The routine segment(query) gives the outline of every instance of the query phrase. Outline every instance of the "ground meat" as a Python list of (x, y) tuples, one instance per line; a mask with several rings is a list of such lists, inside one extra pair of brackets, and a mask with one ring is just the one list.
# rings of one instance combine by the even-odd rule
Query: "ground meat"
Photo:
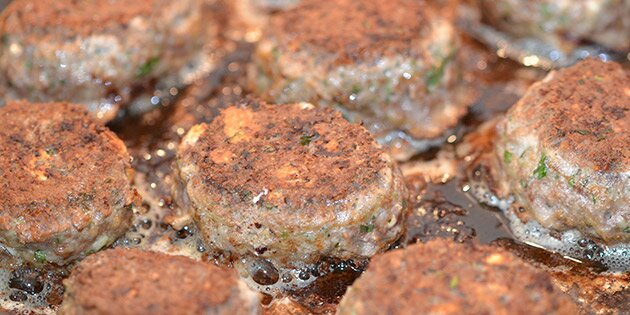
[(518, 202), (544, 226), (560, 230), (577, 229), (589, 236), (611, 243), (630, 242), (630, 133), (630, 74), (614, 62), (605, 63), (594, 59), (583, 61), (572, 67), (550, 73), (545, 79), (533, 85), (518, 103), (510, 109), (498, 126), (495, 153), (500, 160), (503, 172), (511, 190)]
[(131, 176), (130, 157), (122, 141), (104, 126), (93, 119), (82, 106), (63, 103), (33, 104), (25, 102), (14, 102), (0, 109), (0, 187), (3, 192), (0, 196), (0, 242), (5, 252), (22, 257), (25, 261), (42, 263), (46, 261), (62, 264), (98, 250), (111, 243), (129, 227), (132, 214), (132, 204), (137, 197), (130, 184)]
[(101, 0), (77, 1), (66, 0), (13, 1), (0, 16), (0, 71), (6, 98), (28, 99), (32, 101), (69, 101), (85, 105), (101, 119), (108, 120), (115, 117), (118, 108), (132, 103), (138, 94), (138, 89), (153, 87), (157, 88), (181, 85), (184, 76), (200, 54), (203, 43), (215, 38), (218, 27), (216, 20), (209, 17), (208, 9), (203, 0), (168, 1), (164, 0), (137, 1)]
[(112, 249), (90, 256), (73, 269), (69, 278), (64, 281), (66, 289), (63, 303), (59, 311), (60, 315), (97, 314), (137, 315), (144, 314), (198, 314), (237, 315), (260, 314), (259, 295), (250, 290), (239, 278), (234, 270), (222, 269), (208, 263), (198, 262), (184, 256), (172, 256), (160, 253), (129, 249)]
[(511, 34), (522, 37), (530, 36), (537, 37), (550, 42), (563, 49), (571, 49), (582, 40), (592, 41), (611, 49), (623, 52), (630, 49), (630, 6), (630, 1), (623, 0), (508, 0), (479, 0), (484, 18), (490, 23), (500, 29)]
[[(438, 6), (417, 0), (371, 1), (341, 0), (322, 1), (306, 0), (291, 9), (274, 15), (254, 55), (249, 77), (252, 88), (260, 95), (279, 103), (307, 101), (317, 105), (335, 108), (343, 112), (345, 117), (354, 122), (360, 121), (383, 142), (399, 140), (398, 134), (404, 132), (414, 140), (439, 138), (465, 114), (468, 101), (460, 83), (458, 50), (459, 40), (453, 25), (452, 3), (446, 2)], [(395, 156), (405, 160), (420, 147), (409, 147)]]
[(406, 192), (399, 169), (364, 128), (348, 122), (331, 109), (316, 109), (309, 103), (270, 105), (250, 100), (226, 109), (210, 124), (203, 124), (193, 127), (184, 138), (179, 148), (176, 165), (180, 182), (179, 200), (191, 213), (199, 226), (208, 246), (238, 256), (257, 256), (269, 259), (277, 265), (293, 267), (316, 262), (320, 257), (329, 256), (343, 259), (368, 257), (386, 248), (402, 233), (402, 221), (406, 212)]
[(506, 250), (485, 245), (459, 244), (442, 238), (423, 244), (416, 244), (403, 249), (391, 251), (373, 258), (368, 269), (349, 289), (339, 305), (337, 315), (392, 314), (399, 315), (406, 314), (576, 314), (578, 310), (576, 305), (553, 284), (550, 277), (544, 272), (529, 265)]

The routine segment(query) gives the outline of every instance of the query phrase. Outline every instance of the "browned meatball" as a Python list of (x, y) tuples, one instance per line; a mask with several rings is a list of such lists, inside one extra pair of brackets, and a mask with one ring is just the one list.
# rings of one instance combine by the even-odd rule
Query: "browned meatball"
[(110, 244), (131, 225), (132, 203), (137, 196), (131, 186), (130, 157), (122, 141), (113, 133), (92, 118), (83, 106), (64, 103), (33, 104), (25, 102), (15, 102), (0, 109), (0, 211), (0, 243), (4, 251), (28, 261), (65, 263)]
[(12, 2), (0, 16), (0, 32), (2, 39), (0, 46), (0, 69), (7, 93), (6, 98), (24, 98), (33, 101), (68, 101), (85, 105), (100, 118), (106, 120), (114, 118), (118, 108), (132, 104), (136, 107), (152, 106), (146, 95), (140, 100), (138, 90), (150, 88), (166, 89), (183, 83), (201, 55), (203, 44), (214, 37), (219, 23), (208, 15), (208, 8), (204, 0), (154, 0), (132, 1), (110, 0), (25, 0)]
[(576, 229), (589, 236), (611, 243), (628, 243), (630, 239), (630, 119), (630, 74), (614, 62), (605, 63), (591, 58), (574, 66), (551, 73), (543, 80), (533, 85), (522, 99), (510, 109), (498, 126), (495, 153), (499, 158), (511, 192), (519, 203), (545, 227), (561, 230)]
[(72, 270), (69, 278), (64, 281), (66, 289), (63, 302), (58, 313), (62, 315), (97, 314), (135, 315), (182, 314), (243, 315), (260, 314), (260, 303), (258, 294), (250, 290), (238, 277), (234, 270), (220, 268), (208, 263), (198, 262), (184, 256), (172, 256), (155, 252), (142, 251), (137, 249), (114, 249), (101, 252), (85, 259)]
[(295, 7), (273, 16), (254, 55), (250, 81), (256, 91), (278, 103), (307, 101), (314, 104), (338, 109), (353, 122), (363, 121), (382, 143), (390, 143), (398, 159), (406, 159), (416, 151), (425, 149), (429, 139), (436, 141), (466, 113), (467, 108), (459, 74), (460, 62), (456, 54), (460, 43), (455, 29), (451, 3), (439, 8), (429, 1), (411, 0), (367, 1), (363, 0), (303, 0)]
[(577, 314), (578, 309), (568, 296), (555, 287), (547, 273), (530, 266), (514, 255), (502, 249), (484, 245), (459, 244), (446, 239), (438, 239), (425, 244), (416, 244), (400, 250), (394, 250), (373, 258), (367, 270), (347, 291), (338, 308), (338, 315), (393, 314), (391, 315), (414, 314)]
[(208, 246), (237, 256), (257, 256), (270, 259), (277, 265), (293, 267), (316, 262), (321, 257), (330, 256), (344, 259), (369, 257), (385, 248), (400, 236), (406, 211), (405, 200), (406, 192), (399, 169), (364, 128), (348, 122), (331, 109), (315, 109), (313, 105), (305, 103), (278, 105), (270, 105), (250, 100), (226, 109), (211, 123), (194, 126), (184, 138), (178, 150), (177, 162), (182, 200), (198, 224)]

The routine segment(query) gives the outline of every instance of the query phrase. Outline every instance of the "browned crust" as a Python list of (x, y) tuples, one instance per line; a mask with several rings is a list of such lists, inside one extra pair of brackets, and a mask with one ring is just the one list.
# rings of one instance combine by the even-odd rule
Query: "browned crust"
[[(387, 165), (381, 156), (383, 152), (366, 129), (343, 119), (339, 113), (327, 108), (303, 110), (300, 104), (272, 105), (253, 100), (245, 100), (241, 104), (226, 109), (206, 128), (196, 144), (179, 152), (180, 158), (195, 164), (204, 183), (216, 197), (235, 195), (235, 204), (242, 201), (251, 202), (252, 197), (265, 188), (272, 192), (281, 192), (277, 195), (271, 194), (261, 199), (280, 208), (299, 209), (311, 204), (321, 204), (346, 197), (372, 183), (378, 176), (378, 172)], [(236, 136), (226, 134), (225, 120), (229, 121), (235, 116), (243, 125), (243, 131)]]
[(66, 300), (61, 308), (67, 313), (81, 309), (97, 314), (207, 314), (209, 310), (227, 303), (237, 287), (238, 277), (233, 270), (219, 268), (208, 263), (198, 262), (183, 256), (173, 256), (155, 252), (142, 251), (137, 249), (118, 249), (108, 250), (89, 256), (78, 265), (64, 283), (67, 289)]
[(412, 43), (428, 35), (430, 28), (427, 22), (435, 11), (423, 1), (412, 0), (365, 1), (349, 0), (305, 0), (296, 7), (276, 15), (272, 19), (269, 32), (293, 52), (307, 49), (318, 50), (337, 55), (338, 62), (349, 62), (361, 60), (367, 55), (379, 56), (399, 54), (408, 55), (411, 49)]
[[(128, 1), (115, 0), (25, 0), (21, 1), (14, 1), (3, 11), (1, 19), (5, 24), (3, 29), (12, 33), (48, 33), (52, 27), (68, 31), (78, 35), (86, 35), (96, 31), (127, 24), (135, 17), (142, 15), (147, 16), (152, 14), (159, 7), (158, 0)], [(9, 16), (14, 17), (8, 20)]]
[[(423, 244), (412, 245), (404, 250), (395, 250), (373, 258), (368, 269), (352, 287), (352, 301), (342, 301), (342, 314), (373, 314), (372, 309), (389, 313), (406, 314), (421, 313), (460, 314), (518, 313), (539, 314), (577, 314), (577, 306), (558, 289), (554, 287), (548, 274), (525, 263), (520, 259), (506, 250), (484, 245), (457, 244), (449, 240), (439, 239)], [(365, 311), (352, 313), (351, 309)]]
[(630, 109), (630, 73), (623, 70), (619, 64), (612, 62), (605, 63), (594, 59), (588, 59), (574, 66), (557, 71), (551, 81), (540, 84), (534, 91), (529, 93), (515, 105), (520, 110), (508, 112), (508, 119), (530, 121), (530, 129), (539, 136), (544, 147), (556, 150), (566, 156), (576, 157), (577, 162), (582, 166), (591, 168), (595, 171), (616, 172), (626, 172), (630, 166), (630, 151), (627, 147), (630, 143), (630, 118), (627, 113)]
[(2, 191), (0, 198), (0, 229), (15, 231), (22, 242), (44, 242), (57, 233), (74, 229), (81, 230), (91, 224), (95, 216), (108, 217), (114, 211), (131, 203), (133, 194), (128, 176), (130, 158), (123, 143), (110, 131), (100, 123), (96, 122), (83, 106), (64, 103), (33, 104), (23, 101), (10, 103), (0, 110), (0, 184)]

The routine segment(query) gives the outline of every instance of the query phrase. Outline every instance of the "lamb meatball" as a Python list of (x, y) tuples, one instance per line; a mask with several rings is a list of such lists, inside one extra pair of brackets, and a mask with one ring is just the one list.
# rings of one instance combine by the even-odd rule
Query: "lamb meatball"
[(582, 40), (589, 40), (614, 50), (623, 51), (630, 49), (630, 13), (630, 0), (586, 0), (568, 1), (546, 0), (480, 0), (483, 15), (491, 24), (504, 31), (520, 37), (531, 36), (540, 38), (556, 44), (561, 47), (572, 46)]
[(130, 157), (122, 141), (104, 126), (94, 120), (83, 106), (64, 103), (31, 104), (24, 102), (14, 102), (0, 109), (0, 188), (0, 244), (6, 252), (19, 257), (28, 262), (49, 262), (64, 264), (107, 246), (124, 233), (131, 223), (132, 205), (137, 196), (131, 186)]
[(445, 239), (439, 239), (423, 244), (416, 244), (400, 250), (394, 250), (373, 258), (367, 270), (348, 290), (339, 305), (337, 314), (342, 315), (393, 314), (397, 315), (408, 314), (578, 314), (578, 308), (571, 300), (552, 284), (552, 280), (546, 273), (527, 264), (514, 255), (502, 249), (484, 245), (459, 244)]
[[(304, 101), (338, 109), (353, 122), (361, 121), (384, 143), (391, 139), (395, 142), (403, 131), (412, 141), (441, 138), (447, 129), (454, 126), (468, 108), (462, 99), (465, 93), (454, 93), (453, 89), (460, 88), (459, 63), (457, 56), (459, 42), (453, 23), (452, 6), (440, 7), (424, 1), (410, 0), (376, 1), (336, 0), (325, 1), (305, 0), (292, 9), (280, 13), (272, 17), (270, 26), (254, 54), (250, 82), (256, 92), (279, 103)], [(403, 149), (395, 157), (402, 159), (408, 158), (411, 153)]]
[(613, 61), (606, 63), (592, 59), (581, 62), (571, 67), (550, 73), (544, 80), (534, 84), (520, 100), (508, 112), (498, 126), (495, 153), (500, 159), (501, 167), (510, 190), (518, 202), (543, 226), (559, 230), (576, 229), (587, 235), (608, 243), (629, 242), (630, 238), (630, 140), (630, 74)]
[(206, 17), (204, 0), (184, 0), (180, 1), (160, 0), (139, 1), (101, 0), (76, 1), (66, 0), (26, 0), (12, 2), (0, 17), (0, 32), (2, 36), (0, 47), (0, 69), (9, 98), (24, 98), (34, 101), (69, 101), (85, 105), (100, 118), (108, 120), (114, 117), (119, 107), (130, 104), (140, 88), (179, 86), (190, 65), (200, 53), (202, 45), (218, 26), (212, 19)]
[(155, 252), (142, 251), (137, 249), (114, 249), (104, 251), (86, 258), (73, 269), (69, 278), (63, 282), (66, 289), (64, 299), (59, 311), (60, 315), (91, 314), (138, 314), (200, 314), (235, 315), (260, 314), (259, 296), (248, 288), (238, 277), (234, 270), (223, 269), (207, 263), (195, 261), (184, 256), (172, 256)]
[(194, 126), (183, 139), (178, 149), (176, 165), (181, 183), (181, 201), (190, 211), (199, 227), (208, 247), (232, 254), (237, 257), (256, 256), (268, 259), (277, 266), (295, 268), (316, 262), (322, 257), (335, 257), (344, 259), (369, 257), (384, 249), (399, 237), (403, 228), (402, 222), (407, 209), (405, 203), (406, 192), (399, 169), (363, 127), (348, 122), (331, 109), (315, 109), (313, 105), (306, 103), (271, 105), (252, 100), (224, 109), (212, 123)]

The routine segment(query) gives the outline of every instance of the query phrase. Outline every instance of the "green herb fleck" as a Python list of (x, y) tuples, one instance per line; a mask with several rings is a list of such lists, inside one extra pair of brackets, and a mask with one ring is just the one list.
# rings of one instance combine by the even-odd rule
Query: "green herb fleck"
[(598, 203), (597, 202), (597, 199), (595, 194), (591, 194), (591, 199), (593, 203), (594, 204)]
[(36, 250), (34, 253), (34, 257), (36, 261), (40, 263), (44, 263), (47, 261), (45, 253), (41, 250)]
[(520, 184), (522, 188), (527, 188), (527, 182), (524, 180), (520, 180)]
[(596, 75), (594, 77), (595, 80), (600, 81), (604, 81), (604, 78), (602, 76)]
[(503, 158), (505, 163), (511, 163), (513, 156), (511, 152), (507, 150), (505, 150), (503, 154)]
[(577, 175), (571, 175), (568, 180), (568, 183), (571, 188), (573, 188), (575, 185), (575, 176)]
[(360, 231), (363, 233), (368, 233), (373, 231), (374, 229), (374, 224), (369, 224), (365, 225), (360, 225)]
[(576, 132), (581, 135), (589, 135), (590, 133), (589, 131), (585, 130), (577, 130), (574, 132)]
[(159, 57), (153, 57), (149, 59), (146, 62), (140, 66), (136, 74), (136, 78), (141, 78), (147, 75), (153, 71), (156, 67), (159, 61)]
[(459, 283), (459, 277), (456, 275), (450, 279), (450, 281), (449, 285), (451, 289), (456, 289), (458, 287)]
[(314, 137), (314, 135), (302, 135), (300, 138), (300, 143), (302, 146), (306, 146), (309, 145)]
[(49, 146), (45, 151), (47, 155), (52, 156), (57, 154), (58, 153), (54, 146)]
[(439, 66), (431, 68), (427, 73), (425, 77), (427, 88), (432, 88), (438, 84), (441, 80), (444, 75), (445, 69), (447, 65), (455, 54), (455, 50), (443, 59)]
[(357, 94), (361, 92), (361, 87), (357, 85), (353, 85), (352, 88), (351, 93), (356, 95)]
[(537, 168), (533, 171), (533, 175), (538, 179), (540, 179), (544, 178), (547, 174), (547, 168), (546, 161), (547, 157), (543, 152), (539, 161)]
[(623, 231), (625, 233), (630, 233), (630, 226), (628, 226), (624, 228)]
[(285, 238), (287, 238), (289, 235), (289, 233), (285, 231), (281, 233), (280, 236), (280, 237)]
[(580, 79), (576, 82), (580, 85), (584, 85), (585, 81), (582, 79)]

